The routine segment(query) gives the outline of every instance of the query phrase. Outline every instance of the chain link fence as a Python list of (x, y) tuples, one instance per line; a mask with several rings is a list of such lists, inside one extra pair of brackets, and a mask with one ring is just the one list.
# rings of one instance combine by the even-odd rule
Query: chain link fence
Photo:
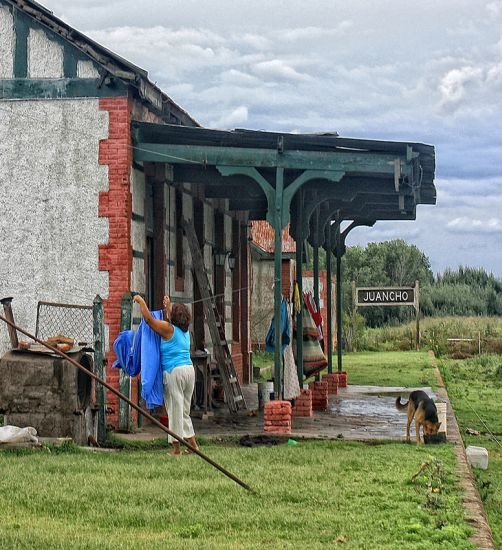
[(94, 340), (93, 325), (93, 306), (44, 302), (40, 301), (37, 306), (36, 337), (46, 341), (50, 337), (62, 335), (72, 338), (78, 343), (85, 343), (92, 346)]

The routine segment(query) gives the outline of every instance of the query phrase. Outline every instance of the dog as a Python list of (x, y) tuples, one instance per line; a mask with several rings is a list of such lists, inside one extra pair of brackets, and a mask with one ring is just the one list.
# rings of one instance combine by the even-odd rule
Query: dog
[(410, 442), (410, 424), (415, 417), (416, 437), (417, 444), (421, 444), (420, 429), (422, 426), (425, 443), (425, 436), (436, 436), (442, 423), (438, 422), (437, 410), (433, 400), (423, 391), (417, 390), (410, 393), (408, 403), (401, 404), (401, 397), (397, 397), (395, 405), (398, 410), (407, 410), (406, 440)]

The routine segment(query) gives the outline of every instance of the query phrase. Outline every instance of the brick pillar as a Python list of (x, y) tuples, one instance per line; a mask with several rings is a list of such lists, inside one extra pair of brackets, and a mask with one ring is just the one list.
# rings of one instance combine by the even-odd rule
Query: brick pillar
[(311, 389), (312, 393), (312, 406), (313, 410), (326, 411), (328, 407), (328, 383), (324, 381), (314, 381), (309, 384), (309, 388)]
[(328, 383), (328, 394), (331, 395), (336, 395), (338, 392), (338, 380), (339, 378), (338, 373), (329, 373), (322, 376), (322, 380)]
[(301, 390), (301, 393), (299, 397), (295, 399), (295, 404), (292, 410), (292, 416), (297, 417), (309, 417), (313, 415), (312, 400), (312, 392), (309, 388), (305, 390)]
[(339, 388), (343, 388), (347, 387), (348, 381), (348, 373), (345, 371), (340, 371), (342, 372), (338, 372), (338, 386)]
[(291, 426), (292, 410), (291, 403), (288, 401), (273, 400), (265, 403), (264, 410), (264, 431), (268, 432), (284, 434), (291, 434)]
[[(99, 163), (108, 166), (108, 191), (99, 193), (99, 216), (109, 218), (109, 243), (99, 245), (99, 270), (109, 272), (109, 295), (104, 301), (104, 319), (109, 329), (109, 346), (110, 350), (107, 355), (106, 379), (114, 387), (119, 389), (119, 370), (110, 368), (114, 359), (112, 344), (120, 331), (121, 300), (124, 293), (130, 291), (130, 279), (132, 268), (131, 226), (132, 208), (132, 196), (130, 190), (130, 175), (132, 160), (130, 125), (130, 116), (131, 108), (127, 97), (99, 99), (99, 109), (109, 111), (108, 139), (99, 142)], [(110, 410), (107, 422), (116, 428), (118, 423), (118, 398), (108, 391), (107, 404)], [(137, 384), (133, 384), (132, 400), (137, 400)]]

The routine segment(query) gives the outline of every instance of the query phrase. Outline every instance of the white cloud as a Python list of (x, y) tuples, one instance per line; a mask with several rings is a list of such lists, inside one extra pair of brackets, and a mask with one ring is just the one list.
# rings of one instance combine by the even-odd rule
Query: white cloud
[(301, 81), (311, 81), (312, 77), (305, 73), (301, 73), (282, 60), (278, 59), (272, 59), (274, 60), (264, 61), (256, 64), (252, 67), (253, 71), (262, 77), (282, 80)]
[(221, 81), (224, 85), (251, 86), (256, 86), (262, 82), (256, 77), (245, 72), (235, 69), (231, 69), (221, 73), (220, 77)]
[(222, 116), (221, 118), (211, 123), (211, 127), (215, 128), (224, 129), (232, 129), (236, 126), (247, 122), (248, 118), (248, 108), (245, 106), (239, 106), (231, 112)]
[(481, 219), (473, 219), (462, 217), (458, 217), (448, 222), (447, 227), (451, 230), (458, 232), (477, 233), (502, 233), (502, 221), (498, 218), (493, 217), (493, 218), (483, 220)]
[(447, 72), (442, 79), (439, 88), (441, 95), (442, 101), (444, 104), (451, 103), (456, 103), (464, 99), (467, 88), (471, 85), (477, 85), (481, 84), (483, 77), (483, 71), (477, 67), (467, 67), (469, 66), (458, 69), (454, 69)]
[(491, 1), (486, 4), (486, 8), (488, 12), (493, 18), (497, 18), (498, 16), (502, 14), (502, 1), (500, 0), (494, 0), (492, 1)]

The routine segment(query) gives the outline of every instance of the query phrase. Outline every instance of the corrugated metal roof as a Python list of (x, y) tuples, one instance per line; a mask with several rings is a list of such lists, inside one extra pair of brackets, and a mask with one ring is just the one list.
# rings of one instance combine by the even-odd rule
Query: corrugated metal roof
[[(266, 221), (254, 221), (251, 225), (251, 242), (266, 253), (274, 254), (275, 246), (275, 233), (273, 227)], [(296, 252), (296, 246), (295, 242), (289, 233), (289, 224), (282, 230), (282, 254), (291, 254)]]

